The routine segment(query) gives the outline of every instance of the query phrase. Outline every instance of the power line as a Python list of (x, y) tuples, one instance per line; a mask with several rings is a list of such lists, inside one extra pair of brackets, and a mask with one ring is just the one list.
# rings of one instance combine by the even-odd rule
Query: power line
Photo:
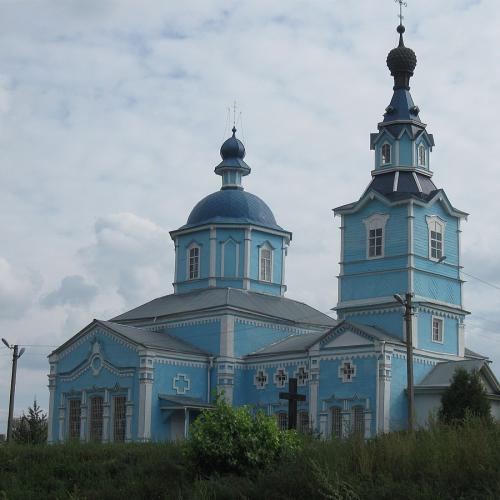
[(461, 273), (474, 279), (480, 282), (498, 290), (500, 290), (500, 286), (494, 284), (483, 279), (468, 273), (461, 271)]

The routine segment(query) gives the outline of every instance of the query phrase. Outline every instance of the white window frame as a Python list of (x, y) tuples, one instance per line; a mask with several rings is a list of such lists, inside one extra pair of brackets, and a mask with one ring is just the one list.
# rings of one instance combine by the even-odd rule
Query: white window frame
[[(431, 341), (434, 343), (444, 344), (444, 317), (432, 316), (431, 325)], [(436, 320), (440, 326), (439, 331), (440, 335), (440, 339), (435, 339), (434, 334), (434, 324)]]
[[(338, 438), (338, 439), (342, 439), (343, 435), (343, 417), (342, 408), (338, 406), (331, 406), (330, 409), (330, 436)], [(334, 417), (335, 413), (339, 418), (338, 425), (333, 425), (337, 423)], [(338, 429), (338, 433), (336, 432)]]
[[(124, 394), (116, 394), (112, 396), (112, 408), (111, 431), (111, 436), (112, 442), (126, 442), (127, 438), (127, 396)], [(124, 408), (123, 419), (124, 425), (123, 436), (123, 440), (116, 440), (117, 422), (117, 399), (119, 398), (124, 400)]]
[[(428, 228), (428, 255), (429, 259), (436, 262), (445, 255), (445, 230), (447, 222), (443, 219), (436, 215), (431, 216), (426, 217)], [(437, 232), (436, 230), (438, 228), (440, 229), (441, 239), (441, 255), (436, 257), (432, 257), (432, 232)]]
[[(201, 246), (196, 243), (192, 243), (187, 247), (186, 266), (186, 276), (188, 281), (193, 280), (200, 279), (201, 273)], [(199, 250), (198, 251), (198, 271), (196, 276), (191, 277), (191, 251), (195, 249)]]
[[(417, 147), (417, 162), (418, 166), (422, 167), (426, 167), (427, 165), (427, 150), (424, 144), (420, 143)], [(421, 151), (423, 151), (423, 163), (421, 160)]]
[[(370, 260), (375, 259), (383, 258), (385, 255), (385, 238), (386, 230), (385, 230), (387, 222), (390, 216), (387, 214), (376, 213), (362, 220), (366, 229), (366, 259)], [(382, 230), (381, 254), (379, 255), (370, 256), (370, 231), (374, 231), (378, 229)]]
[[(297, 385), (301, 387), (302, 387), (306, 386), (310, 379), (310, 373), (308, 370), (306, 365), (299, 365), (296, 370), (293, 375), (297, 380)], [(305, 375), (303, 376), (298, 376), (300, 375)]]
[[(267, 242), (259, 247), (259, 249), (258, 280), (264, 282), (269, 283), (273, 283), (274, 255), (274, 248)], [(262, 264), (262, 251), (270, 251), (270, 260), (269, 279), (263, 279), (262, 274), (263, 269)], [(266, 278), (265, 273), (264, 274), (264, 278)]]
[[(389, 142), (385, 142), (381, 145), (380, 152), (380, 165), (390, 165), (392, 162), (392, 158), (393, 154), (392, 151), (392, 146)], [(384, 156), (383, 151), (385, 146), (388, 146), (389, 150), (389, 161), (384, 161)]]

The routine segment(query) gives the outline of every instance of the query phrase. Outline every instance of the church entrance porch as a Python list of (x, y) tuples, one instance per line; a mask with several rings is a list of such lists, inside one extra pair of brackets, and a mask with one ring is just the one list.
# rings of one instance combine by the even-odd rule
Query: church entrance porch
[(190, 426), (203, 410), (213, 408), (212, 404), (205, 402), (198, 398), (160, 394), (158, 397), (160, 401), (160, 409), (164, 417), (164, 421), (168, 427), (167, 432), (168, 440), (175, 441), (186, 439), (189, 435)]

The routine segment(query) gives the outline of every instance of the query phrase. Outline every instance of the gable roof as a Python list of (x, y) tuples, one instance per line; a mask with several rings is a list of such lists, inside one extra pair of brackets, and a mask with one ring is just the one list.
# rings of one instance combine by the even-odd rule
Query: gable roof
[(232, 288), (211, 288), (184, 293), (172, 294), (160, 297), (138, 307), (113, 318), (112, 322), (124, 322), (159, 318), (229, 307), (296, 324), (312, 325), (329, 327), (334, 326), (337, 322), (329, 316), (304, 303), (283, 297)]
[(147, 348), (159, 349), (186, 354), (207, 355), (210, 354), (189, 343), (179, 338), (166, 333), (154, 332), (144, 329), (123, 325), (109, 321), (103, 321), (95, 319), (90, 324), (58, 348), (51, 354), (56, 354), (63, 351), (69, 345), (79, 338), (88, 333), (95, 327), (100, 327), (108, 330), (134, 344)]
[(467, 360), (455, 361), (451, 361), (439, 363), (428, 373), (420, 383), (414, 387), (423, 389), (428, 388), (445, 388), (449, 386), (454, 375), (457, 369), (463, 369), (470, 373), (475, 370), (480, 371), (491, 385), (496, 393), (500, 393), (500, 384), (489, 367), (487, 361), (479, 359), (465, 359)]

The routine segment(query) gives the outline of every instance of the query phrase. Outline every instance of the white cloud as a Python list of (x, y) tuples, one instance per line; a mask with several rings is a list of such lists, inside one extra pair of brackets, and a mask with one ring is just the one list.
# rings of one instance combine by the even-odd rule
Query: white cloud
[(33, 272), (13, 268), (6, 259), (0, 257), (0, 319), (9, 319), (21, 317), (31, 305), (35, 295), (41, 284), (41, 280), (40, 276)]
[(96, 297), (98, 290), (96, 286), (86, 283), (84, 277), (77, 275), (73, 275), (71, 276), (67, 276), (62, 280), (60, 285), (57, 289), (41, 298), (40, 302), (43, 307), (52, 308), (58, 305), (85, 306), (88, 306), (92, 300)]

